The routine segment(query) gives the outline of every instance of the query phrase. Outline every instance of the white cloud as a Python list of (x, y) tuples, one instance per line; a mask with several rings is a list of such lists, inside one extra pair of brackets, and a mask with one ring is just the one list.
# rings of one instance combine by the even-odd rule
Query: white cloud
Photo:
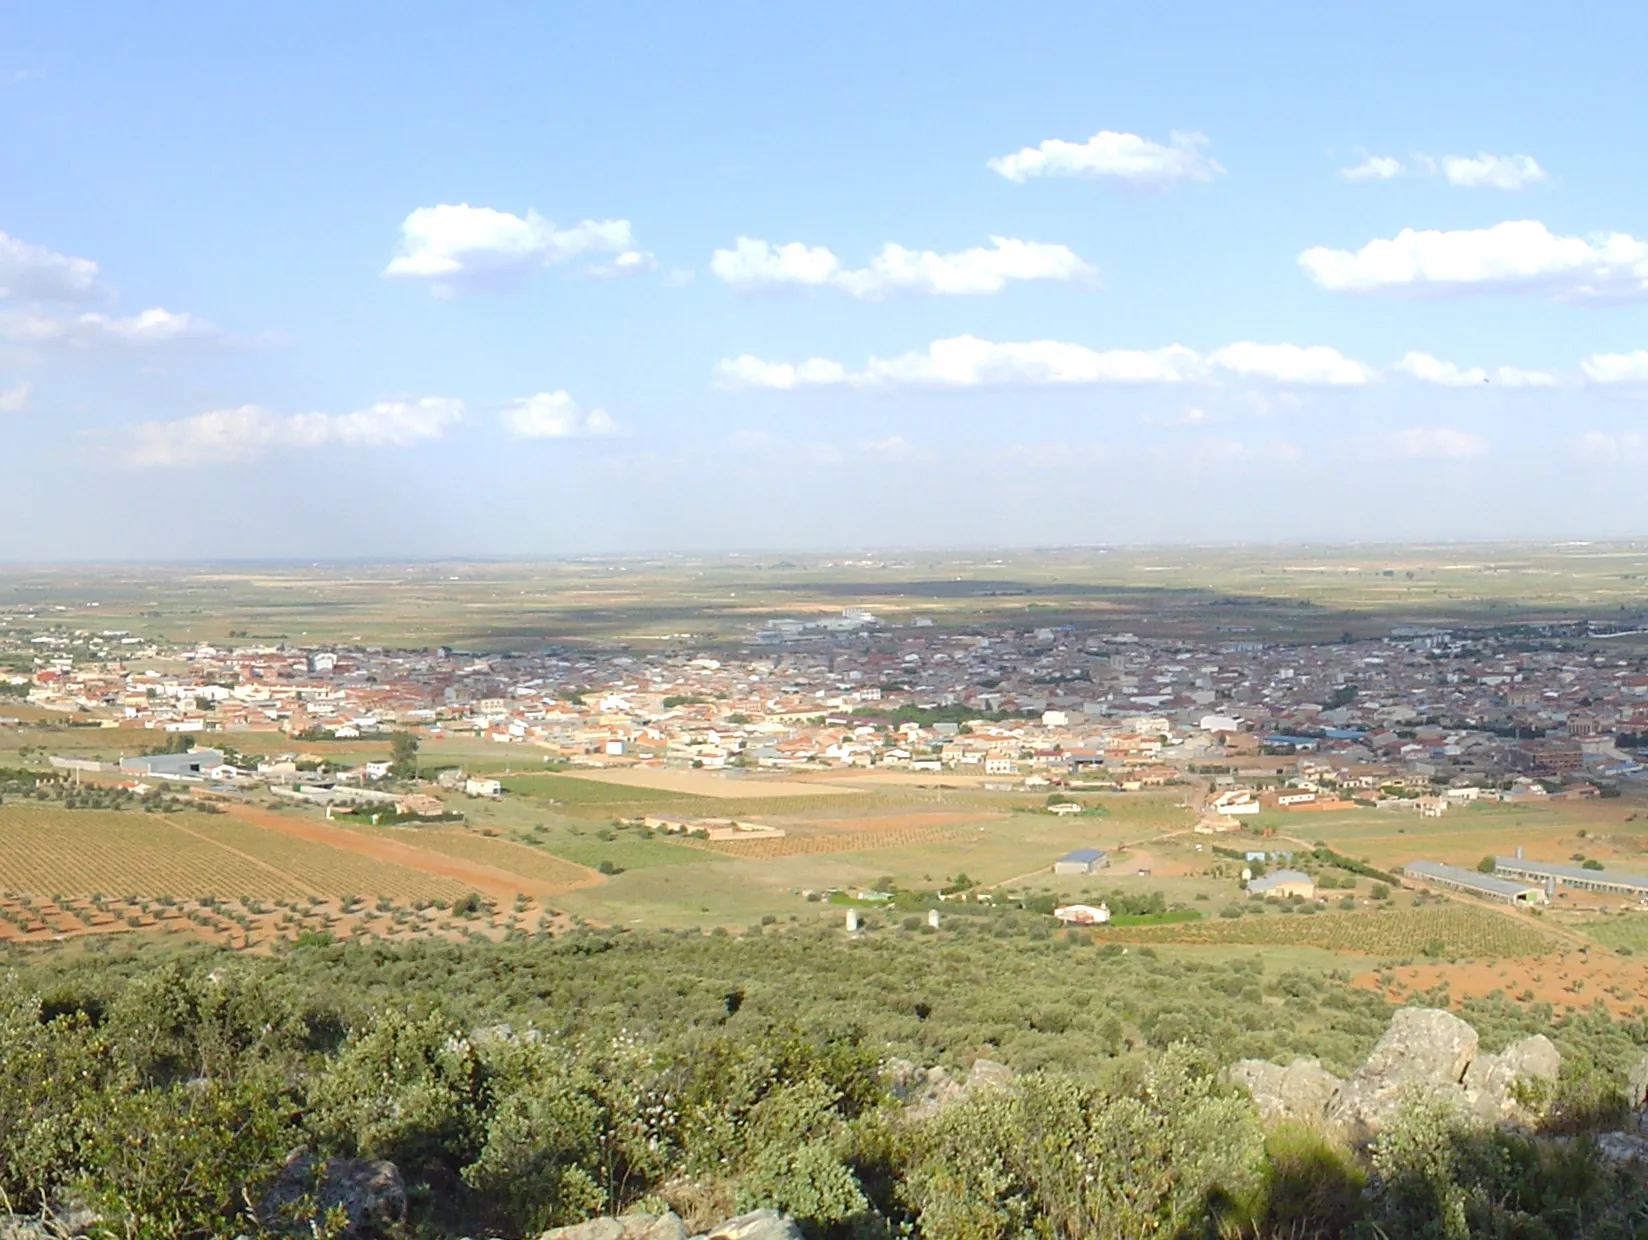
[(1394, 364), (1393, 368), (1423, 382), (1452, 387), (1467, 387), (1487, 383), (1488, 379), (1486, 371), (1481, 368), (1466, 369), (1450, 362), (1443, 361), (1423, 352), (1410, 352)]
[(1441, 162), (1443, 174), (1448, 182), (1457, 186), (1472, 188), (1492, 188), (1504, 190), (1516, 190), (1547, 178), (1546, 172), (1532, 157), (1525, 155), (1502, 156), (1481, 153), (1473, 157), (1450, 155), (1444, 156)]
[(1558, 386), (1561, 382), (1560, 374), (1551, 371), (1527, 369), (1509, 366), (1499, 366), (1493, 371), (1492, 382), (1504, 387), (1533, 387), (1544, 388)]
[(1591, 382), (1602, 384), (1641, 383), (1648, 382), (1648, 350), (1639, 349), (1626, 353), (1596, 354), (1581, 361), (1581, 370)]
[(510, 284), (532, 271), (590, 252), (616, 255), (601, 271), (607, 274), (641, 271), (653, 265), (651, 256), (634, 245), (629, 220), (584, 221), (564, 230), (530, 210), (523, 216), (465, 204), (445, 204), (413, 210), (402, 223), (399, 251), (383, 271), (384, 276), (429, 279), (439, 295)]
[(1389, 437), (1388, 446), (1394, 455), (1409, 459), (1462, 460), (1480, 457), (1488, 451), (1488, 441), (1481, 436), (1449, 428), (1433, 427), (1415, 427), (1398, 431)]
[(0, 339), (22, 344), (63, 345), (85, 349), (114, 346), (144, 346), (220, 339), (223, 333), (207, 320), (186, 312), (173, 312), (156, 307), (122, 318), (95, 312), (66, 316), (49, 315), (35, 311), (0, 311)]
[(27, 381), (8, 388), (0, 389), (0, 414), (10, 414), (21, 413), (27, 409), (32, 393), (32, 387)]
[(950, 386), (1122, 383), (1176, 383), (1200, 377), (1201, 361), (1193, 351), (1178, 344), (1155, 350), (1093, 350), (1077, 344), (1049, 340), (997, 344), (967, 335), (933, 342), (925, 353), (911, 352), (887, 359), (871, 358), (859, 380), (871, 384), (926, 384)]
[(41, 246), (25, 242), (0, 232), (0, 297), (28, 301), (82, 302), (99, 294), (98, 265), (91, 260), (63, 255)]
[(723, 360), (717, 366), (717, 379), (723, 387), (789, 390), (800, 387), (848, 384), (860, 386), (907, 385), (954, 386), (1100, 384), (1176, 384), (1206, 379), (1215, 371), (1283, 384), (1356, 385), (1372, 380), (1374, 370), (1329, 348), (1239, 342), (1204, 356), (1178, 344), (1152, 350), (1126, 349), (1095, 350), (1078, 344), (1050, 340), (996, 343), (968, 335), (933, 341), (925, 351), (915, 351), (888, 358), (870, 358), (862, 371), (850, 371), (839, 362), (818, 357), (799, 364), (768, 361), (749, 355)]
[(1362, 162), (1339, 170), (1339, 175), (1346, 180), (1357, 181), (1375, 181), (1392, 179), (1403, 174), (1405, 170), (1400, 160), (1394, 157), (1371, 155), (1365, 155)]
[(721, 360), (716, 367), (717, 379), (721, 386), (735, 388), (761, 388), (787, 390), (802, 386), (817, 386), (849, 382), (851, 376), (840, 363), (820, 358), (811, 359), (798, 365), (782, 362), (771, 362), (747, 354), (734, 358)]
[(978, 247), (949, 254), (913, 250), (889, 242), (861, 269), (845, 269), (833, 251), (796, 242), (776, 245), (757, 239), (739, 236), (733, 249), (716, 249), (709, 266), (713, 274), (733, 288), (754, 289), (783, 286), (836, 287), (860, 299), (877, 300), (903, 291), (934, 295), (973, 295), (999, 292), (1010, 281), (1045, 280), (1068, 281), (1093, 277), (1094, 269), (1066, 247), (993, 236), (990, 248)]
[(117, 456), (126, 464), (136, 466), (176, 466), (247, 461), (274, 449), (312, 449), (326, 447), (403, 447), (444, 436), (446, 430), (466, 417), (463, 402), (445, 398), (427, 398), (409, 402), (380, 402), (365, 409), (344, 414), (306, 413), (281, 416), (255, 404), (213, 411), (169, 422), (152, 421), (139, 424), (132, 432), (130, 442), (117, 449)]
[(1491, 383), (1510, 388), (1531, 387), (1553, 387), (1561, 384), (1560, 376), (1554, 372), (1499, 365), (1492, 373), (1481, 367), (1465, 368), (1416, 350), (1405, 355), (1392, 368), (1423, 382), (1455, 388), (1477, 387)]
[(1347, 358), (1335, 349), (1324, 346), (1303, 347), (1290, 344), (1263, 345), (1252, 342), (1238, 342), (1214, 351), (1207, 359), (1214, 365), (1247, 378), (1269, 379), (1278, 383), (1345, 386), (1366, 384), (1376, 376), (1374, 370), (1363, 363)]
[(900, 435), (894, 434), (881, 439), (863, 442), (860, 446), (860, 451), (868, 458), (885, 461), (901, 461), (910, 459), (913, 454), (912, 445)]
[(1334, 291), (1365, 292), (1384, 289), (1527, 292), (1542, 293), (1564, 300), (1587, 301), (1638, 299), (1648, 294), (1648, 243), (1623, 233), (1597, 234), (1589, 238), (1553, 235), (1539, 220), (1506, 221), (1485, 229), (1442, 231), (1405, 229), (1393, 238), (1376, 238), (1355, 252), (1318, 247), (1305, 250), (1298, 260), (1312, 280)]
[(1576, 455), (1591, 460), (1614, 463), (1639, 461), (1648, 458), (1648, 437), (1640, 433), (1629, 432), (1617, 434), (1592, 430), (1580, 436), (1574, 443)]
[(515, 401), (502, 412), (501, 420), (507, 431), (516, 438), (535, 439), (591, 437), (612, 437), (621, 435), (625, 432), (604, 410), (597, 408), (584, 412), (567, 391), (541, 393)]
[(655, 256), (645, 251), (631, 249), (620, 252), (609, 262), (592, 264), (585, 269), (588, 274), (604, 277), (623, 277), (640, 274), (655, 269), (658, 264)]
[(1055, 138), (988, 161), (987, 166), (1005, 178), (1020, 183), (1037, 176), (1108, 176), (1137, 187), (1161, 188), (1183, 179), (1206, 181), (1225, 170), (1200, 150), (1209, 140), (1201, 133), (1173, 131), (1167, 146), (1131, 133), (1103, 130), (1080, 144)]

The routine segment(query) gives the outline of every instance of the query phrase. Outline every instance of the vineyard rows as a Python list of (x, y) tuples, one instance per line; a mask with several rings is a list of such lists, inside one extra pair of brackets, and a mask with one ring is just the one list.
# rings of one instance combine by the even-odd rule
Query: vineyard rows
[(1551, 938), (1545, 932), (1511, 917), (1476, 908), (1453, 906), (1418, 909), (1308, 915), (1271, 914), (1170, 925), (1107, 928), (1099, 933), (1107, 940), (1135, 942), (1194, 944), (1236, 944), (1262, 946), (1304, 946), (1382, 956), (1417, 956), (1440, 948), (1442, 955), (1478, 957), (1511, 957), (1537, 955), (1550, 950)]
[[(192, 898), (203, 894), (232, 895), (247, 893), (272, 900), (303, 896), (300, 886), (260, 865), (192, 836), (160, 815), (132, 812), (39, 809), (8, 805), (0, 808), (0, 889), (41, 894), (138, 893)], [(182, 819), (190, 828), (217, 820), (191, 814)]]
[(310, 889), (331, 896), (352, 893), (370, 897), (387, 896), (399, 902), (461, 899), (469, 889), (458, 881), (253, 825), (225, 815), (190, 822), (190, 828), (226, 846), (279, 869)]

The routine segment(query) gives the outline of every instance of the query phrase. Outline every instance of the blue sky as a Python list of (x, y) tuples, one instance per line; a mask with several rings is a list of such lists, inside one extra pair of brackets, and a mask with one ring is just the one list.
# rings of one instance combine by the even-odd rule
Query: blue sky
[(1648, 520), (1638, 481), (1648, 455), (1648, 176), (1638, 148), (1648, 92), (1637, 57), (1648, 23), (1640, 6), (1212, 4), (450, 5), (114, 6), (58, 2), (0, 12), (0, 431), (12, 466), (0, 495), (0, 559), (513, 555), (665, 549), (1643, 535)]

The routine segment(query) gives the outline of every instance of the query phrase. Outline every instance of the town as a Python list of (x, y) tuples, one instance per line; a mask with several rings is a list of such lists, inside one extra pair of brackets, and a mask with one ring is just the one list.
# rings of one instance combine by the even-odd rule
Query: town
[[(548, 762), (594, 767), (674, 767), (749, 773), (864, 768), (976, 776), (1034, 787), (1064, 783), (1132, 791), (1198, 775), (1209, 781), (1208, 808), (1224, 815), (1404, 802), (1428, 816), (1482, 796), (1510, 800), (1611, 795), (1642, 772), (1634, 747), (1648, 736), (1648, 657), (1615, 657), (1585, 624), (1395, 631), (1383, 639), (1307, 645), (1240, 640), (1196, 643), (1048, 628), (985, 627), (973, 632), (946, 632), (921, 619), (883, 624), (868, 609), (847, 608), (838, 616), (781, 622), (710, 650), (555, 649), (533, 654), (278, 645), (160, 647), (130, 634), (69, 629), (38, 613), (0, 616), (0, 645), (15, 669), (0, 682), (8, 697), (81, 725), (113, 730), (110, 748), (152, 748), (156, 733), (230, 739), (245, 733), (284, 734), (296, 750), (306, 739), (348, 740), (406, 730), (512, 746), (520, 766)], [(218, 778), (257, 774), (219, 765)]]

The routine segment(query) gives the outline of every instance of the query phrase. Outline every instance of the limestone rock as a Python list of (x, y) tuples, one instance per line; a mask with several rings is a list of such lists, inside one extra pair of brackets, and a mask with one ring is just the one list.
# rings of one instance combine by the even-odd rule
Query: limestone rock
[(1283, 1117), (1288, 1113), (1282, 1094), (1282, 1084), (1286, 1070), (1280, 1065), (1264, 1060), (1248, 1059), (1235, 1062), (1228, 1071), (1230, 1079), (1248, 1090), (1257, 1105), (1262, 1118)]
[(1284, 1072), (1282, 1084), (1282, 1096), (1294, 1118), (1315, 1121), (1323, 1118), (1329, 1105), (1342, 1086), (1342, 1081), (1321, 1067), (1320, 1062), (1313, 1058), (1300, 1058), (1293, 1061)]
[(742, 1215), (721, 1224), (707, 1233), (705, 1240), (803, 1240), (802, 1232), (795, 1222), (770, 1209), (763, 1209)]
[(633, 1214), (617, 1217), (601, 1217), (574, 1225), (556, 1228), (543, 1233), (540, 1240), (688, 1240), (688, 1230), (680, 1218), (671, 1211), (661, 1215)]
[(1561, 1054), (1545, 1035), (1532, 1035), (1508, 1046), (1502, 1054), (1480, 1054), (1468, 1065), (1462, 1082), (1466, 1108), (1474, 1115), (1489, 1122), (1526, 1121), (1534, 1118), (1516, 1098), (1517, 1082), (1540, 1080), (1554, 1083), (1560, 1070)]
[(1001, 1087), (1011, 1082), (1014, 1075), (1009, 1066), (987, 1059), (976, 1060), (965, 1080), (957, 1080), (943, 1066), (921, 1067), (908, 1060), (892, 1059), (884, 1065), (883, 1072), (893, 1096), (905, 1104), (907, 1118), (917, 1119), (932, 1115), (944, 1106), (974, 1089)]
[(1628, 1105), (1633, 1109), (1640, 1109), (1648, 1104), (1648, 1051), (1632, 1067), (1627, 1075), (1626, 1096)]
[(980, 1058), (972, 1065), (965, 1089), (970, 1089), (982, 1087), (999, 1087), (1009, 1084), (1014, 1078), (1014, 1072), (1006, 1065), (992, 1060)]
[(1648, 1162), (1648, 1139), (1623, 1132), (1600, 1133), (1595, 1139), (1596, 1150), (1605, 1161), (1617, 1164)]
[(100, 1220), (99, 1216), (81, 1201), (60, 1201), (51, 1204), (39, 1214), (0, 1214), (0, 1240), (65, 1240), (86, 1235)]
[(394, 1162), (335, 1158), (319, 1162), (305, 1146), (290, 1153), (257, 1212), (265, 1226), (308, 1232), (310, 1223), (317, 1223), (336, 1207), (341, 1209), (346, 1221), (339, 1240), (352, 1240), (405, 1221), (407, 1197), (404, 1181)]
[(1248, 1088), (1258, 1106), (1262, 1118), (1282, 1118), (1313, 1122), (1321, 1120), (1344, 1082), (1322, 1068), (1318, 1060), (1299, 1058), (1286, 1067), (1259, 1060), (1241, 1060), (1230, 1069), (1230, 1078)]
[(1363, 1064), (1343, 1085), (1328, 1111), (1328, 1118), (1358, 1133), (1381, 1128), (1395, 1113), (1404, 1092), (1411, 1088), (1449, 1092), (1464, 1106), (1467, 1101), (1459, 1085), (1476, 1054), (1478, 1038), (1472, 1026), (1445, 1010), (1406, 1008), (1398, 1012)]

